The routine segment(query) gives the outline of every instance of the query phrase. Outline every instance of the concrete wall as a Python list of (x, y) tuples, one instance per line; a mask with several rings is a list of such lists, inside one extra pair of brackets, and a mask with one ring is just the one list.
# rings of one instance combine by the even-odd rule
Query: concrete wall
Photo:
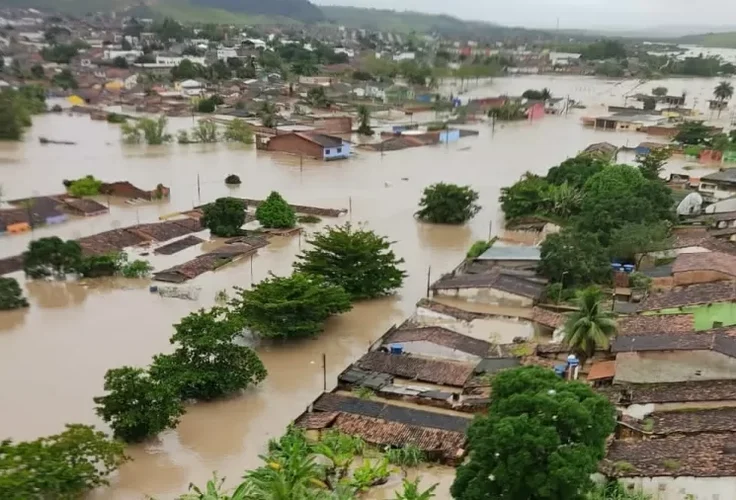
[(319, 145), (293, 134), (284, 134), (271, 137), (268, 141), (267, 149), (271, 151), (277, 151), (289, 153), (297, 155), (302, 155), (313, 158), (323, 159), (323, 148)]
[(315, 128), (328, 134), (350, 134), (352, 131), (352, 117), (345, 117), (339, 116), (337, 117), (327, 117), (315, 119), (311, 125), (315, 127)]
[(729, 380), (736, 379), (736, 360), (723, 354), (711, 351), (656, 351), (654, 352), (630, 352), (618, 353), (616, 359), (616, 382), (647, 383), (676, 382), (706, 380)]
[(621, 482), (627, 485), (632, 484), (637, 489), (642, 489), (653, 496), (653, 500), (685, 500), (689, 494), (693, 500), (729, 500), (736, 499), (736, 477), (716, 477), (712, 478), (700, 477), (672, 477), (633, 478), (622, 478)]
[(449, 289), (437, 290), (434, 292), (436, 295), (461, 298), (469, 301), (495, 305), (518, 307), (529, 307), (533, 306), (533, 299), (516, 295), (498, 290), (485, 288), (461, 288), (459, 289)]
[(501, 316), (477, 319), (470, 321), (465, 321), (427, 309), (418, 307), (412, 320), (424, 326), (439, 326), (473, 338), (490, 342), (511, 342), (514, 337), (522, 337), (530, 339), (534, 337), (535, 329), (533, 322), (526, 319), (505, 317)]

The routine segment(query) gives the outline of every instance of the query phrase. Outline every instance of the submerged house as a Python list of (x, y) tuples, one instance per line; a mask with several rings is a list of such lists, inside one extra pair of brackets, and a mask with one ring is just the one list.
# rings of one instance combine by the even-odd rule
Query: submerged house
[(273, 135), (257, 134), (256, 139), (257, 149), (281, 152), (323, 160), (347, 159), (350, 155), (351, 144), (340, 137), (322, 133), (306, 132), (293, 132)]

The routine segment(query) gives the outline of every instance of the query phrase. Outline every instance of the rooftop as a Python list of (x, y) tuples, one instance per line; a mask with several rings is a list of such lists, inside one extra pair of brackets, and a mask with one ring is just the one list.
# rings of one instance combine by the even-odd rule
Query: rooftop
[(618, 336), (660, 332), (673, 333), (685, 333), (694, 331), (694, 315), (690, 314), (671, 314), (666, 315), (635, 315), (623, 317), (618, 320)]
[(704, 271), (715, 271), (732, 277), (736, 277), (736, 256), (731, 255), (719, 252), (699, 252), (697, 253), (683, 253), (678, 255), (673, 265), (672, 269), (673, 273)]
[(670, 383), (640, 384), (616, 384), (611, 387), (602, 390), (614, 404), (625, 406), (636, 404), (684, 402), (727, 401), (736, 400), (736, 380), (719, 380), (714, 381), (697, 381)]
[(732, 183), (736, 183), (736, 168), (730, 168), (726, 169), (723, 169), (717, 172), (703, 176), (699, 179), (702, 181), (710, 181)]
[(616, 372), (615, 361), (602, 361), (594, 363), (591, 367), (590, 370), (585, 380), (592, 381), (601, 380), (614, 378)]
[(666, 435), (678, 433), (682, 434), (730, 432), (734, 431), (734, 423), (736, 419), (736, 408), (732, 407), (717, 408), (691, 409), (655, 412), (647, 416), (646, 420), (651, 420), (653, 433), (659, 435)]
[(308, 133), (298, 132), (294, 134), (297, 136), (315, 143), (325, 148), (329, 148), (338, 147), (342, 146), (345, 141), (342, 138), (320, 133)]
[(645, 300), (641, 302), (638, 308), (639, 311), (650, 311), (696, 305), (736, 300), (736, 288), (732, 282), (717, 282), (715, 283), (709, 283), (675, 287), (668, 291), (650, 294)]
[(615, 353), (628, 352), (663, 351), (690, 350), (708, 350), (720, 353), (730, 357), (736, 357), (736, 328), (721, 328), (710, 330), (686, 333), (662, 333), (619, 336), (612, 342), (611, 351)]
[(446, 347), (477, 356), (484, 357), (488, 355), (493, 345), (488, 342), (470, 337), (445, 328), (437, 327), (426, 327), (424, 328), (415, 328), (394, 330), (384, 338), (384, 344), (401, 343), (422, 341), (429, 342)]
[(531, 261), (541, 261), (541, 251), (539, 247), (523, 246), (498, 246), (494, 245), (479, 256), (476, 260), (486, 261), (490, 260)]
[(400, 355), (375, 351), (369, 352), (356, 362), (356, 366), (362, 369), (385, 373), (404, 378), (449, 386), (462, 387), (472, 374), (476, 364), (421, 358), (404, 354)]
[(530, 298), (537, 300), (542, 296), (545, 287), (543, 283), (538, 282), (497, 269), (494, 269), (482, 274), (458, 274), (454, 276), (451, 274), (443, 276), (430, 287), (434, 290), (466, 288), (491, 288), (517, 295)]
[[(690, 476), (699, 477), (721, 477), (736, 476), (736, 434), (732, 433), (717, 434), (674, 435), (659, 439), (639, 440), (618, 440), (613, 442), (604, 461), (600, 465), (601, 470), (611, 476), (618, 477)], [(625, 467), (619, 465), (626, 463)]]

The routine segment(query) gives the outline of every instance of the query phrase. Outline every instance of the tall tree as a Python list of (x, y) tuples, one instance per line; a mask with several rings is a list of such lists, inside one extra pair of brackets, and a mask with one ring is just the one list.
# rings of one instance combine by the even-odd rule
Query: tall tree
[(227, 197), (223, 198), (219, 198), (214, 202), (204, 206), (203, 211), (202, 224), (210, 230), (213, 235), (223, 237), (229, 237), (236, 236), (241, 233), (241, 229), (245, 221), (245, 214), (246, 206), (244, 201), (234, 198)]
[(22, 138), (24, 130), (24, 113), (21, 107), (20, 101), (17, 97), (16, 92), (8, 90), (2, 90), (0, 93), (0, 140), (12, 140), (16, 141)]
[(282, 229), (291, 228), (296, 225), (296, 215), (295, 211), (278, 192), (272, 191), (266, 200), (257, 207), (255, 216), (263, 227), (268, 228), (278, 228)]
[(604, 283), (609, 281), (611, 273), (607, 249), (601, 245), (595, 234), (587, 232), (581, 232), (566, 226), (561, 232), (547, 236), (541, 245), (541, 261), (539, 267), (541, 273), (554, 282), (561, 283), (566, 286), (575, 285), (585, 285), (591, 283)]
[(548, 181), (543, 177), (528, 172), (523, 175), (519, 181), (508, 187), (502, 187), (499, 199), (506, 219), (513, 219), (527, 216), (544, 214), (547, 212), (551, 187)]
[(468, 186), (460, 186), (453, 184), (437, 183), (425, 188), (419, 204), (420, 210), (414, 214), (421, 220), (434, 223), (455, 224), (462, 224), (476, 215), (482, 208), (476, 203), (479, 194)]
[(728, 81), (723, 80), (714, 89), (713, 95), (719, 103), (719, 117), (722, 110), (722, 106), (724, 102), (729, 100), (733, 96), (734, 88), (732, 84)]
[(16, 279), (8, 277), (0, 277), (0, 310), (9, 310), (21, 308), (28, 306), (28, 302), (23, 296), (22, 291)]
[(64, 241), (54, 236), (31, 241), (27, 251), (23, 253), (24, 271), (29, 277), (38, 278), (52, 276), (62, 277), (77, 270), (82, 258), (82, 250), (78, 243), (72, 240)]
[(306, 242), (313, 247), (300, 254), (294, 266), (297, 271), (322, 277), (328, 282), (341, 286), (355, 299), (364, 299), (373, 298), (389, 294), (401, 286), (407, 273), (397, 267), (405, 261), (396, 257), (391, 247), (393, 243), (383, 236), (379, 236), (373, 231), (359, 228), (355, 229), (349, 222), (344, 225), (328, 227)]
[(295, 338), (313, 336), (322, 331), (326, 320), (332, 315), (345, 312), (351, 309), (350, 297), (341, 286), (326, 283), (320, 276), (309, 276), (299, 273), (295, 273), (288, 277), (275, 277), (266, 279), (257, 284), (252, 290), (238, 289), (238, 296), (233, 302), (234, 312), (239, 315), (246, 327), (258, 335), (265, 337)]
[(612, 311), (604, 310), (601, 304), (602, 294), (600, 289), (596, 287), (590, 287), (581, 291), (575, 302), (579, 310), (568, 314), (564, 329), (564, 343), (583, 360), (591, 358), (595, 352), (596, 348), (607, 348), (610, 340), (616, 333), (616, 323)]
[(128, 460), (124, 453), (124, 443), (112, 440), (103, 433), (95, 430), (93, 426), (75, 425), (66, 425), (66, 429), (59, 434), (41, 438), (31, 441), (14, 443), (10, 440), (0, 441), (0, 498), (7, 500), (50, 499), (66, 499), (79, 498), (96, 488), (107, 485), (109, 476), (123, 463)]
[(363, 105), (360, 105), (357, 110), (360, 124), (357, 130), (358, 134), (370, 136), (374, 134), (374, 132), (370, 125), (370, 112), (367, 106)]
[(103, 396), (95, 397), (94, 401), (97, 405), (96, 412), (104, 421), (108, 422), (116, 436), (128, 442), (138, 442), (155, 435), (162, 431), (176, 426), (184, 410), (175, 386), (168, 382), (155, 379), (143, 369), (126, 366), (120, 368), (108, 370), (105, 376), (104, 390), (108, 393)]
[(155, 356), (150, 375), (156, 379), (176, 387), (182, 399), (210, 400), (237, 392), (264, 380), (267, 374), (265, 367), (255, 352), (249, 347), (236, 343), (236, 338), (242, 334), (242, 324), (239, 319), (225, 313), (223, 309), (215, 307), (208, 311), (204, 310), (189, 314), (173, 327), (176, 331), (169, 341), (177, 347), (172, 354)]
[(492, 401), (487, 414), (476, 418), (468, 429), (469, 459), (459, 467), (451, 491), (453, 498), (465, 500), (549, 500), (554, 499), (581, 500), (595, 487), (591, 477), (605, 453), (605, 443), (615, 426), (615, 412), (611, 403), (581, 382), (567, 382), (548, 369), (536, 366), (528, 366), (499, 372), (492, 380)]
[(672, 150), (668, 147), (663, 147), (650, 150), (650, 152), (644, 155), (640, 154), (636, 156), (636, 163), (638, 163), (643, 176), (650, 180), (659, 180), (661, 171), (663, 170), (664, 166), (672, 155)]

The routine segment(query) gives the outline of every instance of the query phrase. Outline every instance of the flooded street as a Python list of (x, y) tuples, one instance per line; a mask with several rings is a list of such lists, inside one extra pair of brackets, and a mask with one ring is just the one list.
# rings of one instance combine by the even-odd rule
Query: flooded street
[[(329, 163), (305, 162), (300, 170), (299, 159), (229, 144), (148, 147), (121, 145), (119, 126), (68, 115), (38, 116), (23, 143), (0, 143), (0, 179), (4, 200), (63, 192), (62, 180), (91, 174), (105, 182), (127, 180), (146, 190), (162, 183), (172, 189), (170, 203), (136, 206), (113, 204), (109, 214), (37, 229), (32, 233), (0, 237), (0, 258), (24, 251), (30, 239), (53, 235), (72, 239), (114, 228), (144, 222), (228, 195), (261, 199), (276, 189), (291, 203), (352, 209), (352, 213), (337, 219), (324, 219), (323, 224), (346, 221), (361, 222), (396, 241), (395, 252), (404, 259), (409, 276), (398, 296), (357, 304), (352, 311), (328, 322), (326, 331), (317, 339), (258, 348), (269, 374), (262, 386), (229, 400), (190, 406), (177, 429), (161, 434), (158, 440), (128, 448), (134, 460), (121, 468), (110, 488), (97, 492), (92, 498), (118, 499), (171, 498), (186, 491), (188, 483), (204, 484), (214, 469), (234, 482), (248, 468), (255, 467), (268, 439), (282, 434), (286, 426), (323, 390), (321, 355), (327, 354), (327, 390), (334, 386), (337, 375), (387, 329), (413, 312), (415, 302), (425, 294), (428, 266), (434, 280), (458, 264), (474, 240), (487, 238), (490, 221), (496, 235), (503, 225), (498, 200), (500, 187), (513, 183), (526, 171), (541, 173), (594, 142), (635, 145), (650, 139), (645, 134), (605, 132), (581, 127), (581, 116), (605, 112), (601, 104), (623, 105), (623, 96), (639, 83), (580, 78), (538, 76), (500, 79), (467, 95), (521, 94), (527, 88), (548, 87), (554, 95), (583, 101), (590, 108), (536, 121), (497, 125), (494, 134), (486, 123), (476, 126), (481, 135), (446, 146), (422, 147), (384, 154), (359, 152), (349, 160)], [(166, 299), (148, 292), (148, 280), (103, 280), (74, 283), (23, 283), (31, 308), (0, 314), (0, 438), (26, 440), (61, 431), (65, 423), (87, 423), (107, 428), (94, 414), (93, 397), (101, 394), (105, 370), (124, 365), (146, 366), (154, 354), (169, 351), (173, 323), (195, 309), (211, 306), (218, 291), (259, 281), (270, 273), (287, 275), (304, 239), (276, 238), (253, 258), (252, 275), (250, 261), (244, 260), (203, 275), (188, 284), (202, 289), (197, 301)], [(413, 217), (424, 186), (441, 181), (472, 185), (479, 193), (483, 210), (465, 227), (418, 224)], [(678, 95), (683, 89), (703, 107), (717, 80), (679, 79), (652, 82), (641, 87), (665, 86)], [(426, 483), (441, 482), (438, 498), (447, 498), (453, 470), (437, 467), (421, 471)], [(177, 254), (150, 258), (157, 270), (184, 262), (203, 251), (197, 245)], [(40, 146), (39, 136), (78, 142), (76, 146)], [(369, 498), (390, 498), (400, 479), (372, 493)], [(169, 131), (192, 126), (192, 119), (170, 119)], [(244, 183), (236, 189), (226, 187), (223, 179), (234, 172)]]

